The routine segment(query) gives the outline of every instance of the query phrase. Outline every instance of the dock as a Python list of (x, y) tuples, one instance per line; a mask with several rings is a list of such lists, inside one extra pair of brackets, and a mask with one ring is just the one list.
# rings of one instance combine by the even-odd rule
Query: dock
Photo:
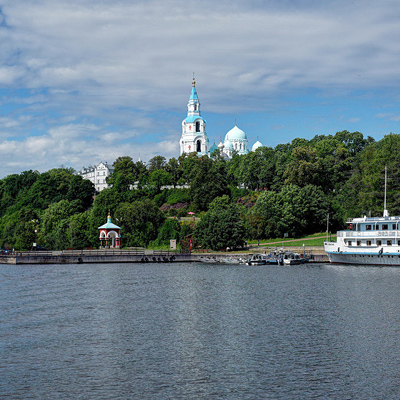
[[(192, 262), (201, 261), (202, 258), (211, 256), (217, 261), (224, 258), (239, 258), (246, 259), (250, 257), (251, 253), (232, 253), (228, 252), (220, 253), (186, 253), (140, 249), (141, 250), (102, 249), (97, 250), (77, 250), (49, 251), (11, 252), (7, 254), (0, 254), (0, 264), (10, 264), (14, 265), (33, 264), (53, 264), (116, 263), (156, 263), (179, 262)], [(310, 263), (322, 263), (329, 262), (326, 253), (318, 252), (313, 253), (309, 260)]]
[(105, 249), (97, 250), (76, 250), (54, 251), (44, 251), (16, 252), (8, 254), (0, 254), (0, 264), (13, 264), (17, 265), (26, 264), (72, 264), (95, 263), (136, 263), (187, 262), (195, 261), (190, 253), (183, 253), (163, 251), (141, 250), (123, 250), (115, 249), (111, 250)]

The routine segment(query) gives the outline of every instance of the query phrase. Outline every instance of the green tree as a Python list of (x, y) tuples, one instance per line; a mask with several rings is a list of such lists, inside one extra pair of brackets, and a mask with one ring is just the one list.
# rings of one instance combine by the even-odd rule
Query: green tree
[(206, 156), (203, 156), (198, 159), (196, 164), (191, 173), (192, 177), (190, 187), (192, 195), (193, 204), (196, 209), (201, 211), (203, 210), (207, 210), (208, 206), (214, 198), (225, 194), (229, 194), (229, 191), (226, 165), (220, 162), (215, 162)]
[(156, 240), (156, 244), (161, 245), (167, 245), (169, 244), (171, 239), (176, 239), (178, 244), (182, 236), (180, 236), (181, 230), (180, 224), (178, 220), (169, 218), (170, 219), (165, 220), (164, 224), (162, 225), (160, 229)]
[(90, 227), (90, 216), (89, 212), (85, 212), (81, 213), (75, 214), (69, 218), (68, 225), (68, 229), (69, 247), (76, 249), (82, 249), (93, 246), (91, 233), (88, 227)]
[(178, 158), (178, 162), (182, 172), (182, 177), (178, 180), (178, 184), (182, 185), (185, 184), (190, 184), (192, 178), (193, 172), (196, 166), (199, 159), (198, 154), (194, 152), (189, 154), (184, 153)]
[(113, 164), (114, 169), (111, 175), (106, 178), (107, 183), (114, 189), (121, 193), (129, 191), (139, 177), (139, 173), (137, 165), (133, 162), (131, 157), (127, 156), (123, 156), (116, 159)]
[(148, 169), (150, 173), (156, 170), (160, 170), (165, 168), (166, 164), (166, 158), (162, 156), (158, 155), (149, 160), (148, 167)]
[(76, 212), (76, 208), (73, 203), (66, 200), (62, 200), (57, 203), (52, 204), (42, 213), (40, 228), (38, 235), (39, 239), (44, 243), (46, 248), (53, 249), (63, 249), (70, 247), (67, 229), (68, 229), (68, 218)]
[(171, 177), (171, 182), (174, 186), (174, 187), (179, 184), (178, 183), (183, 175), (183, 172), (178, 160), (176, 158), (172, 157), (165, 166), (165, 171), (169, 173)]
[(217, 200), (210, 208), (209, 211), (205, 214), (197, 225), (194, 234), (194, 238), (198, 244), (204, 248), (209, 248), (215, 250), (221, 250), (229, 247), (231, 249), (244, 246), (245, 243), (246, 231), (245, 223), (241, 217), (241, 211), (240, 206), (233, 204), (226, 204), (224, 199), (221, 201)]
[(149, 243), (157, 238), (159, 229), (162, 225), (165, 219), (164, 215), (153, 201), (149, 199), (145, 199), (129, 203), (121, 203), (118, 207), (115, 214), (121, 228), (122, 234), (122, 239), (125, 246), (147, 246)]
[(151, 171), (149, 178), (149, 187), (157, 193), (161, 192), (161, 187), (163, 186), (170, 185), (172, 182), (171, 176), (167, 171), (159, 169), (158, 169)]
[(258, 223), (264, 222), (263, 230), (266, 238), (283, 237), (286, 232), (291, 236), (298, 236), (321, 231), (324, 227), (326, 216), (329, 210), (329, 204), (323, 190), (313, 185), (308, 185), (302, 188), (296, 185), (286, 185), (279, 193), (266, 191), (259, 196), (255, 205), (251, 211), (251, 215), (259, 217)]

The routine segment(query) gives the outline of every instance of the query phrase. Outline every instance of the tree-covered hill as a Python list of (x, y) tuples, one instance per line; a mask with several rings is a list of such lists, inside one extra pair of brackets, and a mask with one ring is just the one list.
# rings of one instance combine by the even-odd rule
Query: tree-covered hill
[[(189, 236), (191, 244), (206, 248), (237, 247), (249, 239), (264, 239), (286, 235), (293, 237), (326, 230), (326, 217), (329, 212), (331, 231), (341, 228), (348, 217), (355, 217), (365, 211), (374, 215), (381, 215), (383, 208), (384, 182), (384, 167), (388, 167), (388, 210), (393, 214), (400, 214), (400, 136), (392, 133), (376, 143), (372, 137), (365, 138), (360, 132), (341, 131), (333, 135), (319, 135), (310, 140), (298, 138), (289, 143), (279, 145), (274, 148), (262, 147), (245, 155), (234, 154), (229, 161), (216, 151), (211, 158), (191, 153), (167, 160), (159, 154), (146, 164), (135, 162), (128, 156), (119, 157), (113, 164), (114, 172), (108, 179), (109, 188), (97, 193), (90, 181), (84, 180), (70, 169), (58, 168), (43, 173), (28, 171), (8, 176), (0, 181), (0, 248), (30, 249), (35, 239), (35, 226), (39, 246), (50, 249), (99, 247), (98, 227), (105, 223), (110, 210), (114, 222), (122, 228), (122, 243), (124, 247), (168, 244), (170, 238), (185, 241)], [(191, 220), (179, 223), (179, 217), (187, 217), (190, 212), (201, 218), (201, 222), (195, 223)]]

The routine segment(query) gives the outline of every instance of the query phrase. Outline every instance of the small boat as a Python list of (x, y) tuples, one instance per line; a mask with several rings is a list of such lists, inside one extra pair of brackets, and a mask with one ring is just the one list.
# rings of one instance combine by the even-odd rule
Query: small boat
[(266, 261), (264, 256), (263, 258), (263, 254), (253, 254), (246, 262), (247, 265), (266, 265)]
[(225, 264), (243, 264), (243, 260), (241, 258), (231, 257), (227, 257), (225, 258), (221, 258), (219, 261), (220, 263)]
[(279, 264), (280, 256), (275, 254), (268, 254), (256, 253), (251, 256), (246, 262), (247, 265), (277, 265)]
[(283, 264), (286, 265), (298, 265), (304, 262), (304, 258), (301, 257), (300, 254), (292, 252), (288, 252), (284, 254), (283, 259)]
[(206, 263), (214, 264), (218, 262), (215, 258), (211, 257), (202, 257), (198, 259), (199, 262)]

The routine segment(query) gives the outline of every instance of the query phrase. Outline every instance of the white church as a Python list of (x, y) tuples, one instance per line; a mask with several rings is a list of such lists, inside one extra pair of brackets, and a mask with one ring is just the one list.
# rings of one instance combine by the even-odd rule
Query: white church
[[(225, 136), (224, 142), (221, 141), (218, 146), (214, 143), (210, 148), (206, 130), (206, 120), (201, 116), (200, 105), (195, 85), (195, 80), (193, 77), (192, 88), (187, 108), (187, 116), (182, 122), (182, 135), (180, 141), (180, 154), (186, 153), (197, 152), (199, 156), (204, 155), (211, 155), (215, 150), (219, 149), (221, 153), (225, 155), (230, 158), (235, 150), (240, 156), (249, 152), (247, 135), (244, 131), (238, 128), (237, 123)], [(254, 151), (263, 145), (257, 140), (250, 150)]]

